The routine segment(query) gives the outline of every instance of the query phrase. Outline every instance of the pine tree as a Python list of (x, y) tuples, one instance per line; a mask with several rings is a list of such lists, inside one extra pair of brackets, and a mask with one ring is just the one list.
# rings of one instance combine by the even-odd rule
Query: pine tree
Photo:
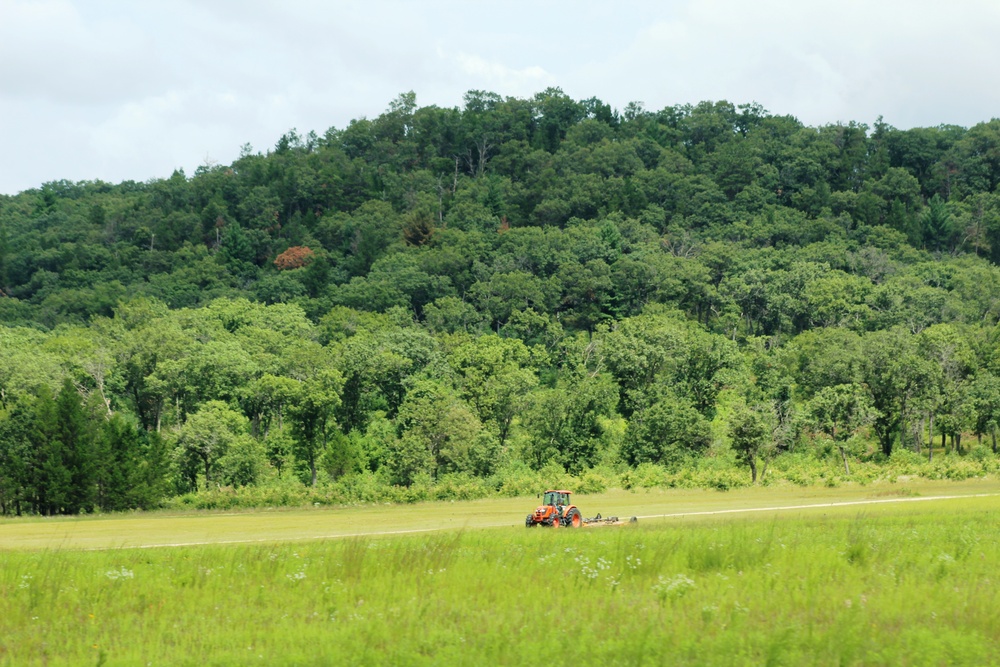
[(30, 485), (29, 489), (33, 510), (39, 514), (50, 515), (65, 512), (68, 500), (71, 475), (65, 463), (63, 443), (58, 439), (59, 419), (55, 401), (49, 388), (43, 385), (36, 396), (30, 433), (32, 452), (29, 469)]
[(93, 510), (95, 490), (94, 432), (84, 408), (80, 394), (71, 381), (67, 377), (56, 399), (56, 409), (57, 423), (56, 436), (63, 446), (63, 459), (69, 475), (69, 486), (66, 498), (65, 512), (73, 514)]
[(947, 204), (939, 195), (935, 194), (928, 202), (928, 206), (921, 216), (920, 221), (923, 229), (924, 239), (928, 247), (935, 250), (943, 251), (948, 249), (953, 233), (953, 225), (951, 219), (951, 213)]
[(129, 500), (129, 507), (147, 510), (157, 507), (162, 499), (169, 494), (170, 453), (166, 443), (159, 433), (140, 430), (130, 425), (136, 436), (136, 444), (138, 448), (136, 454), (138, 461), (131, 478)]
[(23, 403), (19, 403), (0, 419), (0, 515), (14, 514), (20, 516), (22, 512), (22, 505), (30, 501), (30, 467), (32, 450), (30, 443), (30, 437), (33, 414)]
[(96, 501), (102, 511), (120, 511), (133, 508), (130, 497), (136, 470), (139, 465), (137, 454), (137, 434), (128, 422), (119, 415), (114, 415), (103, 424), (95, 441), (95, 461)]

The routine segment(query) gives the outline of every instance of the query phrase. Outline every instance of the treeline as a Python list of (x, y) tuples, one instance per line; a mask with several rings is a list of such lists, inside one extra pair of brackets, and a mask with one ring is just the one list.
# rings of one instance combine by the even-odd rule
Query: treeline
[(46, 385), (40, 385), (31, 401), (18, 401), (6, 412), (0, 423), (0, 440), (3, 444), (0, 459), (0, 514), (20, 514), (24, 511), (46, 514), (90, 512), (95, 510), (118, 511), (137, 508), (150, 509), (157, 506), (168, 491), (170, 455), (158, 434), (138, 430), (128, 419), (112, 413), (104, 419), (96, 419), (92, 411), (86, 409), (77, 387), (67, 378), (55, 397)]
[(751, 105), (704, 103), (650, 112), (633, 103), (621, 114), (596, 99), (577, 101), (551, 88), (527, 100), (470, 91), (462, 109), (417, 108), (413, 94), (401, 95), (383, 115), (319, 135), (289, 132), (265, 155), (246, 146), (238, 161), (147, 183), (53, 182), (0, 202), (0, 512), (61, 513), (153, 506), (166, 496), (202, 489), (296, 480), (309, 486), (363, 474), (389, 486), (459, 474), (487, 480), (512, 467), (556, 465), (572, 472), (650, 464), (676, 467), (703, 456), (732, 456), (758, 476), (779, 452), (810, 450), (834, 454), (848, 475), (851, 460), (900, 448), (925, 451), (933, 437), (960, 453), (964, 434), (993, 436), (1000, 413), (997, 349), (1000, 283), (1000, 122), (899, 131), (883, 123), (810, 127)]

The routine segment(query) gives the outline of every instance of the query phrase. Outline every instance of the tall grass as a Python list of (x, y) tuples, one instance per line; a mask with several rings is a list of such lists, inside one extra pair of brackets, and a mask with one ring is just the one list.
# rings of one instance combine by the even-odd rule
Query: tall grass
[(316, 665), (339, 664), (449, 665), (876, 664), (997, 664), (1000, 651), (997, 581), (1000, 559), (994, 546), (1000, 525), (1000, 501), (981, 499), (868, 514), (848, 513), (755, 519), (652, 522), (634, 527), (579, 530), (498, 529), (293, 544), (136, 550), (16, 552), (0, 553), (0, 665)]

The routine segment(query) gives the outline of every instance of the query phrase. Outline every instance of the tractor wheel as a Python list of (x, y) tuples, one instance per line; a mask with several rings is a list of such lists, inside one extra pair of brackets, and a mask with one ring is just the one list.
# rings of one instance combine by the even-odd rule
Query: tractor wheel
[(558, 517), (554, 517), (551, 524), (552, 528), (559, 528), (561, 525), (561, 521)]
[(582, 518), (579, 512), (575, 507), (568, 512), (567, 521), (568, 525), (574, 528), (579, 528), (582, 524)]

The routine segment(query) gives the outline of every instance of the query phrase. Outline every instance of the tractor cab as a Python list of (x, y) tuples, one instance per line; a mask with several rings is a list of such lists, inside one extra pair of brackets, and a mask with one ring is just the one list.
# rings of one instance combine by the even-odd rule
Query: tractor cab
[(565, 490), (552, 490), (544, 492), (542, 505), (562, 506), (566, 506), (570, 505), (570, 492)]

